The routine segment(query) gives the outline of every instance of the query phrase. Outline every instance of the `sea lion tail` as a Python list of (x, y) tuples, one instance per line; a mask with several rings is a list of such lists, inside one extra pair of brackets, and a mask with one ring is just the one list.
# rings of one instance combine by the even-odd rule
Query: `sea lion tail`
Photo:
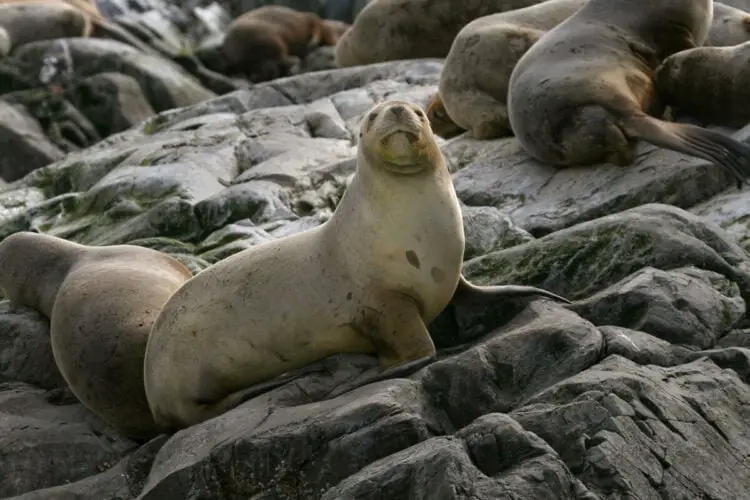
[(721, 133), (693, 125), (663, 121), (644, 114), (630, 118), (625, 121), (625, 132), (632, 137), (644, 140), (655, 145), (714, 162), (729, 171), (737, 179), (739, 188), (750, 175), (750, 147)]
[(465, 301), (473, 302), (496, 298), (508, 299), (533, 296), (535, 295), (543, 297), (550, 298), (570, 305), (571, 301), (552, 292), (532, 286), (510, 285), (486, 286), (478, 286), (471, 283), (461, 274), (459, 281), (454, 297), (460, 300)]

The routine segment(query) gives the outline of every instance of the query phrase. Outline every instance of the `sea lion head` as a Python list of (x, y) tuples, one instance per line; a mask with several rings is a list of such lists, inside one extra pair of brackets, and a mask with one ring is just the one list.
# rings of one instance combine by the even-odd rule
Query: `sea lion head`
[(360, 126), (360, 149), (368, 158), (370, 164), (379, 165), (386, 170), (398, 174), (414, 174), (439, 164), (440, 152), (425, 112), (417, 105), (403, 101), (392, 100), (380, 103), (369, 110), (365, 115)]
[(682, 73), (683, 69), (683, 64), (686, 59), (684, 53), (677, 53), (666, 58), (656, 69), (653, 74), (653, 78), (654, 86), (660, 97), (668, 104), (674, 91), (674, 83), (685, 77)]

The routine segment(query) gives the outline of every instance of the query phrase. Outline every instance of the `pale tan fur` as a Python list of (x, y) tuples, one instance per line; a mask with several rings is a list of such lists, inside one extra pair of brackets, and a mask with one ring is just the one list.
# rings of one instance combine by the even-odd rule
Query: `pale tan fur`
[(89, 246), (42, 234), (19, 232), (5, 238), (0, 244), (0, 287), (12, 302), (36, 309), (50, 319), (50, 339), (55, 362), (71, 390), (83, 404), (125, 436), (135, 439), (149, 439), (159, 432), (148, 407), (143, 384), (143, 359), (150, 329), (158, 313), (171, 294), (192, 275), (183, 264), (161, 252), (133, 245), (122, 245), (101, 247)]
[(491, 0), (480, 2), (467, 2), (463, 0), (373, 0), (365, 6), (355, 18), (351, 28), (345, 32), (336, 46), (335, 59), (337, 66), (344, 67), (395, 60), (421, 58), (445, 58), (456, 35), (469, 22), (480, 17), (521, 8), (540, 3), (540, 0)]
[(144, 363), (145, 390), (156, 421), (166, 429), (176, 429), (204, 421), (235, 407), (255, 394), (258, 386), (336, 353), (377, 353), (380, 368), (348, 389), (389, 376), (399, 376), (411, 366), (434, 359), (435, 348), (426, 327), (451, 300), (503, 299), (538, 295), (565, 301), (562, 297), (534, 287), (509, 285), (488, 287), (473, 286), (460, 275), (465, 241), (460, 207), (444, 160), (422, 108), (404, 101), (386, 101), (368, 110), (360, 126), (357, 171), (331, 218), (321, 226), (247, 249), (215, 264), (185, 283), (164, 306), (151, 332)]
[(77, 9), (69, 5), (55, 0), (31, 1), (27, 0), (10, 2), (0, 0), (0, 27), (7, 33), (8, 43), (8, 52), (18, 46), (37, 41), (73, 37), (84, 37), (89, 35), (92, 29), (91, 21)]
[(522, 9), (486, 16), (475, 20), (468, 24), (458, 33), (446, 58), (441, 74), (439, 92), (447, 115), (459, 127), (467, 131), (476, 139), (488, 139), (512, 135), (506, 107), (509, 80), (515, 65), (528, 49), (547, 31), (566, 19), (582, 6), (586, 0), (548, 0), (542, 3)]
[(731, 46), (750, 41), (750, 14), (744, 11), (718, 2), (714, 2), (713, 7), (713, 22), (705, 46)]

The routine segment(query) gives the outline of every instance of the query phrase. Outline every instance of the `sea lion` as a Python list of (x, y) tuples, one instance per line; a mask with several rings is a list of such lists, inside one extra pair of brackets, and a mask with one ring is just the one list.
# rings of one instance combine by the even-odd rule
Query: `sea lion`
[(433, 131), (437, 135), (445, 139), (448, 139), (459, 135), (465, 131), (452, 120), (445, 109), (439, 90), (431, 96), (427, 104), (425, 111)]
[(466, 25), (457, 35), (446, 58), (440, 77), (439, 90), (441, 101), (448, 117), (461, 129), (468, 130), (470, 135), (477, 139), (497, 138), (512, 135), (506, 107), (509, 80), (515, 65), (526, 52), (545, 33), (566, 19), (580, 8), (587, 0), (550, 0), (525, 8), (478, 18)]
[(343, 34), (350, 28), (350, 25), (341, 21), (329, 19), (322, 19), (320, 29), (320, 45), (329, 46), (335, 46), (338, 42)]
[[(95, 4), (94, 0), (0, 0), (0, 5), (20, 3), (56, 3), (71, 6), (85, 16), (89, 20), (91, 27), (88, 33), (82, 36), (88, 36), (100, 38), (107, 38), (126, 43), (144, 52), (154, 54), (156, 53), (153, 49), (123, 28), (115, 24), (108, 21), (99, 11)], [(37, 34), (36, 40), (42, 40)]]
[(359, 381), (356, 386), (412, 371), (434, 360), (435, 348), (426, 327), (455, 295), (460, 300), (540, 295), (568, 302), (563, 298), (539, 288), (514, 286), (476, 287), (460, 276), (465, 241), (460, 208), (445, 161), (421, 107), (402, 101), (386, 101), (369, 109), (360, 127), (356, 173), (330, 219), (318, 227), (248, 248), (215, 264), (188, 280), (168, 301), (155, 321), (148, 343), (144, 365), (144, 378), (147, 397), (156, 421), (171, 430), (195, 424), (226, 412), (259, 392), (275, 385), (273, 378), (338, 353), (377, 353), (381, 370)]
[(291, 8), (278, 5), (267, 5), (248, 12), (234, 19), (227, 29), (226, 35), (222, 43), (222, 50), (226, 63), (226, 70), (229, 75), (242, 75), (254, 82), (265, 81), (289, 75), (299, 64), (301, 59), (320, 44), (338, 40), (338, 26), (330, 23), (324, 27), (321, 19), (314, 13), (297, 11)]
[(508, 98), (508, 114), (512, 130), (526, 151), (540, 162), (561, 167), (606, 162), (626, 166), (633, 162), (635, 140), (642, 139), (655, 145), (715, 162), (732, 173), (740, 184), (750, 173), (750, 148), (723, 134), (691, 125), (661, 121), (648, 113), (659, 114), (652, 78), (653, 71), (663, 59), (675, 53), (702, 44), (707, 38), (712, 16), (712, 0), (590, 0), (569, 18), (548, 32), (522, 56), (511, 75)]
[(7, 35), (8, 54), (14, 47), (37, 41), (73, 37), (84, 37), (89, 36), (92, 30), (92, 25), (89, 19), (75, 8), (66, 4), (52, 0), (34, 3), (24, 1), (6, 2), (0, 2), (0, 27)]
[(736, 128), (742, 127), (750, 123), (750, 104), (747, 100), (747, 86), (750, 81), (750, 41), (739, 45), (724, 47), (699, 47), (674, 54), (664, 60), (654, 73), (654, 84), (660, 99), (672, 108), (674, 113), (686, 115), (705, 125), (718, 125)]
[(0, 287), (11, 301), (37, 310), (49, 318), (51, 345), (56, 364), (71, 390), (83, 404), (126, 437), (140, 440), (152, 437), (159, 432), (148, 407), (143, 384), (143, 359), (150, 328), (159, 311), (169, 296), (193, 274), (179, 261), (158, 251), (133, 245), (87, 246), (48, 235), (29, 232), (17, 232), (0, 241)]
[(714, 2), (713, 9), (713, 21), (705, 46), (730, 46), (740, 44), (750, 40), (750, 14), (744, 11), (718, 2)]
[(396, 60), (424, 58), (443, 58), (447, 55), (458, 32), (470, 21), (487, 15), (519, 9), (540, 3), (542, 0), (492, 0), (481, 2), (464, 2), (460, 0), (373, 0), (364, 7), (355, 18), (350, 29), (344, 33), (335, 48), (335, 62), (338, 67), (344, 67)]

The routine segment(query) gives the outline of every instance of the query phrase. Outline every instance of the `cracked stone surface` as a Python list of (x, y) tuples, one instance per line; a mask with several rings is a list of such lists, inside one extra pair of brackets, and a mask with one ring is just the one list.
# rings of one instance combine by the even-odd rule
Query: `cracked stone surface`
[[(750, 274), (747, 189), (737, 192), (733, 180), (713, 164), (642, 144), (632, 167), (603, 165), (559, 171), (531, 160), (513, 138), (480, 142), (461, 136), (441, 142), (461, 202), (466, 236), (465, 275), (478, 285), (510, 283), (539, 286), (575, 300), (569, 306), (538, 298), (499, 304), (451, 305), (428, 327), (438, 349), (438, 360), (408, 377), (384, 380), (332, 398), (331, 392), (377, 364), (373, 355), (337, 355), (317, 363), (318, 369), (204, 423), (139, 444), (121, 437), (75, 400), (56, 367), (50, 346), (48, 319), (35, 311), (0, 300), (0, 497), (21, 500), (59, 499), (177, 500), (192, 499), (584, 499), (740, 499), (750, 490), (750, 325), (747, 320)], [(355, 169), (356, 129), (365, 110), (383, 99), (404, 99), (424, 105), (437, 87), (442, 62), (425, 58), (303, 74), (168, 109), (80, 151), (74, 151), (0, 188), (0, 239), (20, 230), (35, 230), (91, 245), (127, 243), (156, 249), (182, 260), (195, 273), (243, 249), (319, 225), (331, 216)], [(135, 80), (159, 76), (143, 68), (129, 75)]]

